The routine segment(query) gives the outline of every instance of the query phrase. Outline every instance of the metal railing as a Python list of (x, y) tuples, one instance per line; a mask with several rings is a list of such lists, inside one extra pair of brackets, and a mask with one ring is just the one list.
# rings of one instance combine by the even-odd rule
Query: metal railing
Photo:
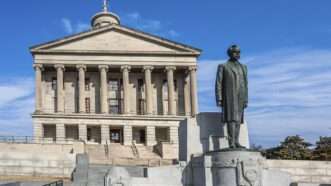
[(42, 186), (64, 186), (64, 184), (62, 180), (60, 180), (55, 182), (53, 182)]
[(78, 139), (64, 138), (55, 138), (49, 137), (51, 138), (43, 137), (24, 136), (0, 136), (0, 143), (8, 143), (25, 144), (44, 143), (50, 144), (53, 143), (71, 143), (79, 141), (83, 141)]

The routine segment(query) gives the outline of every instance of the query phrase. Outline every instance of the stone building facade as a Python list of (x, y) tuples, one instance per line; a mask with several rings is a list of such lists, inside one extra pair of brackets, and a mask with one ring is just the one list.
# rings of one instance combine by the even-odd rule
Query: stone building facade
[(118, 143), (128, 147), (134, 143), (149, 146), (153, 146), (160, 142), (168, 142), (178, 149), (178, 131), (181, 124), (189, 118), (194, 118), (198, 111), (197, 88), (197, 60), (201, 50), (120, 25), (120, 18), (106, 9), (93, 17), (91, 30), (29, 48), (34, 59), (36, 95), (35, 111), (33, 115), (34, 137), (41, 140), (61, 143), (73, 140), (83, 140), (87, 143), (98, 144)]

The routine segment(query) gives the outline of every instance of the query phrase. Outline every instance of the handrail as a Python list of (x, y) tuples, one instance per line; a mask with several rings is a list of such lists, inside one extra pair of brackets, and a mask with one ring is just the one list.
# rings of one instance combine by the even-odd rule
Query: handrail
[(0, 143), (9, 143), (24, 144), (28, 144), (45, 143), (49, 144), (56, 143), (67, 143), (80, 142), (83, 141), (78, 139), (64, 138), (65, 137), (59, 138), (60, 137), (54, 138), (36, 137), (32, 136), (0, 136)]
[(139, 158), (139, 153), (138, 149), (134, 140), (132, 142), (132, 147), (131, 145), (133, 153), (136, 158)]
[(53, 182), (42, 186), (64, 186), (63, 180), (58, 180), (60, 181)]

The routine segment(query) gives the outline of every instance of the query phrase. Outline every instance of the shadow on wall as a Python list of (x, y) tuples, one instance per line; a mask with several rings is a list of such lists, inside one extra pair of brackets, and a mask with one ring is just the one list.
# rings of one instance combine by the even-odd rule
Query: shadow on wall
[(206, 152), (215, 150), (219, 150), (222, 148), (227, 148), (228, 146), (227, 141), (225, 124), (221, 122), (222, 120), (222, 113), (210, 112), (208, 113), (200, 113), (197, 118), (197, 125), (199, 126), (200, 130), (200, 139), (202, 144), (203, 152)]
[[(227, 129), (226, 124), (222, 122), (222, 114), (219, 112), (203, 112), (205, 113), (200, 113), (194, 118), (188, 118), (180, 124), (179, 133), (180, 159), (182, 161), (188, 161), (191, 155), (205, 153), (205, 152), (214, 151), (226, 148), (228, 148)], [(245, 122), (241, 127), (240, 136), (240, 143), (248, 148), (249, 148), (249, 143), (247, 126)]]

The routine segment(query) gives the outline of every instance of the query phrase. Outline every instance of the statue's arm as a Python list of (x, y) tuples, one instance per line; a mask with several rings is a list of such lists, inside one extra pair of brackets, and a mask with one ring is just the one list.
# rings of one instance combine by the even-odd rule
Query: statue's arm
[(223, 73), (224, 67), (223, 65), (219, 65), (218, 68), (216, 76), (215, 91), (216, 98), (216, 102), (217, 106), (221, 107), (222, 105), (222, 90), (223, 86), (222, 88), (223, 82), (222, 84), (223, 78)]
[(245, 84), (246, 82), (245, 89), (246, 87), (245, 93), (246, 91), (245, 98), (245, 109), (248, 105), (248, 70), (246, 65), (244, 66), (245, 70), (246, 74), (245, 73), (246, 77), (245, 80), (246, 78)]

